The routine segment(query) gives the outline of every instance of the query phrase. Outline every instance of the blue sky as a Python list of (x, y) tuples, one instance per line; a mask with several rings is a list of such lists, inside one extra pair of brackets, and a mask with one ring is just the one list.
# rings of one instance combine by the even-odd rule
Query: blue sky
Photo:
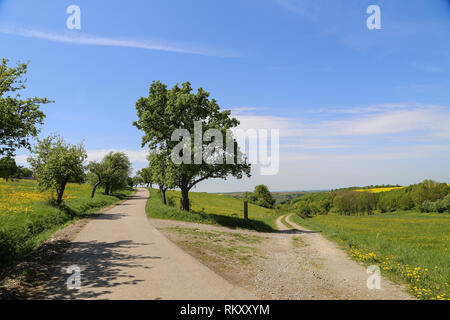
[[(51, 98), (55, 103), (42, 107), (47, 115), (41, 137), (57, 131), (73, 144), (83, 140), (91, 159), (97, 159), (110, 150), (127, 151), (136, 169), (145, 166), (145, 151), (140, 148), (141, 133), (130, 124), (136, 118), (134, 105), (139, 96), (146, 96), (151, 80), (159, 80), (171, 86), (186, 81), (208, 90), (224, 109), (231, 109), (240, 120), (243, 128), (280, 128), (280, 172), (274, 176), (260, 176), (256, 167), (252, 179), (203, 182), (196, 190), (216, 192), (252, 189), (256, 184), (264, 183), (274, 190), (326, 189), (346, 186), (390, 183), (409, 184), (428, 178), (450, 182), (450, 2), (446, 0), (377, 1), (345, 0), (179, 1), (127, 1), (49, 0), (0, 0), (0, 56), (15, 61), (30, 61), (26, 95)], [(366, 27), (367, 7), (375, 3), (381, 7), (381, 30), (370, 30)], [(66, 8), (74, 3), (81, 8), (81, 30), (68, 30)], [(27, 152), (21, 149), (17, 161), (24, 162)]]

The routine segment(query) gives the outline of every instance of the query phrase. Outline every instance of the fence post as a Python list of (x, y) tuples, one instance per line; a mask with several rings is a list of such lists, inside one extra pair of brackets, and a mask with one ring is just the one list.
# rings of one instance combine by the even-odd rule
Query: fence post
[(244, 203), (244, 220), (248, 220), (248, 203), (246, 200)]

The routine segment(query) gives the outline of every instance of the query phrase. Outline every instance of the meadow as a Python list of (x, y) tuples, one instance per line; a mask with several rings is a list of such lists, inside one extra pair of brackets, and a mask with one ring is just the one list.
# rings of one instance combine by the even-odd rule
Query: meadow
[(34, 249), (38, 244), (45, 240), (54, 232), (70, 223), (86, 216), (96, 210), (108, 206), (125, 198), (133, 191), (129, 190), (117, 193), (112, 196), (107, 196), (97, 192), (94, 198), (90, 198), (91, 186), (84, 184), (68, 184), (65, 194), (63, 206), (56, 207), (51, 200), (53, 194), (49, 192), (39, 192), (35, 181), (29, 180), (4, 181), (0, 178), (0, 269), (15, 264)]
[(321, 232), (324, 236), (341, 244), (350, 254), (352, 258), (367, 265), (376, 265), (380, 267), (382, 274), (387, 276), (394, 280), (402, 280), (407, 282), (411, 294), (420, 299), (429, 300), (450, 299), (450, 259), (449, 246), (450, 224), (450, 214), (424, 213), (413, 212), (381, 213), (370, 216), (342, 216), (334, 214), (320, 215), (311, 218), (303, 219), (296, 215), (291, 216), (293, 221), (311, 230)]
[(166, 194), (168, 201), (168, 205), (162, 204), (158, 190), (150, 189), (150, 199), (148, 200), (146, 210), (149, 217), (155, 218), (184, 221), (224, 226), (231, 228), (242, 228), (265, 232), (271, 232), (276, 230), (275, 221), (281, 213), (275, 210), (266, 208), (251, 204), (248, 205), (249, 216), (249, 220), (245, 221), (243, 218), (243, 200), (223, 195), (192, 192), (188, 195), (191, 203), (191, 212), (185, 212), (178, 209), (181, 195), (180, 191), (167, 191)]

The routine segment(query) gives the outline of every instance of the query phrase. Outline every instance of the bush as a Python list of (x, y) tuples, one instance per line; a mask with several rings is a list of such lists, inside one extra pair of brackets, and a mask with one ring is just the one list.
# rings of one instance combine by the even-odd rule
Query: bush
[(450, 214), (450, 194), (447, 195), (447, 196), (442, 199), (433, 202), (428, 200), (423, 202), (419, 208), (421, 212), (436, 212), (440, 213), (449, 212)]

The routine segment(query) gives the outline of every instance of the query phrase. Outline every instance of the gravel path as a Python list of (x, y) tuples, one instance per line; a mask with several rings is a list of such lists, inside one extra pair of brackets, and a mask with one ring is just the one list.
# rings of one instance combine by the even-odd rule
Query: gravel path
[[(365, 267), (350, 259), (346, 252), (330, 241), (324, 238), (320, 234), (307, 230), (291, 221), (287, 215), (285, 221), (294, 228), (289, 228), (281, 222), (282, 216), (275, 223), (281, 232), (275, 233), (262, 233), (239, 229), (233, 230), (223, 227), (177, 221), (151, 219), (152, 224), (163, 232), (168, 228), (179, 227), (207, 231), (236, 233), (259, 236), (265, 239), (262, 244), (255, 245), (260, 252), (264, 252), (264, 256), (253, 260), (251, 265), (245, 268), (252, 268), (256, 271), (253, 276), (245, 279), (235, 276), (240, 272), (241, 266), (236, 266), (236, 271), (222, 274), (230, 282), (241, 285), (262, 299), (320, 300), (325, 299), (354, 300), (398, 300), (413, 299), (406, 291), (406, 286), (395, 284), (383, 277), (381, 279), (381, 288), (377, 290), (369, 290), (366, 283), (369, 276)], [(173, 238), (175, 242), (184, 240)], [(170, 232), (165, 234), (170, 237)], [(216, 270), (220, 273), (220, 267)]]

